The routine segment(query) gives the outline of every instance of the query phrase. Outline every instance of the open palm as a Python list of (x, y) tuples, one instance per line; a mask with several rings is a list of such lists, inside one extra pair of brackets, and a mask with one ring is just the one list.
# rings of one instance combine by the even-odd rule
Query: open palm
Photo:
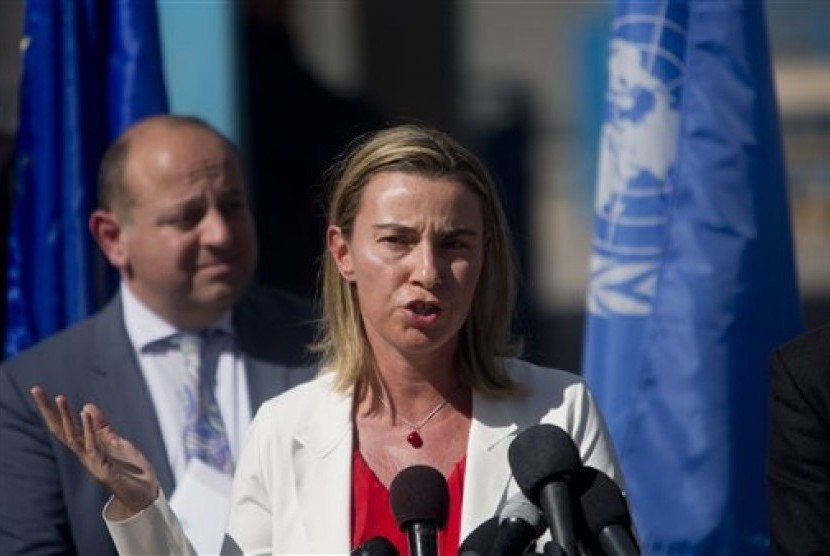
[(81, 426), (77, 425), (68, 400), (62, 395), (56, 396), (54, 405), (41, 387), (35, 385), (31, 393), (43, 418), (52, 434), (75, 454), (84, 466), (115, 498), (106, 512), (112, 519), (124, 519), (151, 505), (158, 495), (159, 484), (152, 466), (140, 451), (113, 430), (102, 411), (95, 404), (86, 404), (80, 412)]

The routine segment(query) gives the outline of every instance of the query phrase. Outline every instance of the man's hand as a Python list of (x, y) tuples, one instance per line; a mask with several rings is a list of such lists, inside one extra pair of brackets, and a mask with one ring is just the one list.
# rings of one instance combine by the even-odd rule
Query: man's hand
[(82, 426), (78, 428), (67, 399), (62, 395), (57, 396), (53, 405), (44, 390), (38, 386), (31, 388), (31, 393), (43, 418), (52, 434), (75, 454), (84, 466), (115, 498), (107, 509), (107, 517), (114, 520), (123, 520), (139, 512), (153, 503), (158, 496), (159, 484), (152, 466), (140, 451), (114, 431), (101, 410), (93, 404), (86, 404), (80, 413)]

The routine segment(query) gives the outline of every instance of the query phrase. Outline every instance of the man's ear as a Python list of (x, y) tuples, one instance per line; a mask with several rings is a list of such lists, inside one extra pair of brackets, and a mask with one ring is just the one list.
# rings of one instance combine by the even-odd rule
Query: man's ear
[(101, 250), (112, 266), (120, 270), (124, 270), (127, 266), (129, 262), (128, 252), (123, 242), (123, 225), (117, 216), (113, 212), (97, 209), (90, 215), (89, 222), (89, 229), (93, 237)]
[(350, 282), (354, 282), (354, 270), (351, 256), (349, 243), (342, 230), (339, 226), (330, 225), (327, 230), (327, 247), (336, 264), (341, 275), (344, 279)]

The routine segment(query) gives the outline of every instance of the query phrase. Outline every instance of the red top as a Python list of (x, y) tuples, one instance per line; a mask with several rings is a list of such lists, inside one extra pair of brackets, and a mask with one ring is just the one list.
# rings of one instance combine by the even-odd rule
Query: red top
[[(352, 534), (352, 549), (374, 537), (381, 536), (387, 539), (395, 545), (400, 555), (404, 556), (408, 554), (406, 535), (397, 526), (389, 501), (389, 491), (363, 459), (358, 448), (353, 450), (352, 471), (352, 503), (351, 512)], [(454, 467), (448, 479), (449, 497), (448, 517), (446, 527), (438, 531), (439, 554), (448, 556), (456, 553), (459, 545), (460, 525), (466, 455)]]

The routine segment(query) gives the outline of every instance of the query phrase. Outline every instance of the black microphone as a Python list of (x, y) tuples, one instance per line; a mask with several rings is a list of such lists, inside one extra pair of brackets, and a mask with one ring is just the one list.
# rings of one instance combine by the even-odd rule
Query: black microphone
[(392, 480), (389, 491), (392, 511), (400, 529), (407, 534), (408, 547), (410, 556), (437, 556), (438, 552), (437, 538), (438, 530), (445, 526), (448, 510), (449, 492), (446, 480), (438, 470), (426, 465), (415, 465), (404, 469)]
[(223, 538), (223, 542), (220, 549), (220, 556), (244, 556), (244, 553), (234, 539), (229, 535), (225, 534)]
[(601, 471), (585, 466), (573, 475), (574, 486), (585, 525), (592, 536), (597, 539), (604, 553), (610, 556), (639, 556), (640, 552), (631, 532), (631, 519), (627, 504), (619, 487), (613, 480)]
[(489, 553), (499, 531), (499, 517), (492, 517), (482, 523), (471, 532), (459, 546), (458, 556), (485, 556)]
[(518, 434), (509, 447), (508, 456), (512, 473), (519, 487), (528, 499), (543, 509), (546, 520), (551, 530), (554, 542), (565, 556), (577, 556), (576, 541), (568, 482), (570, 473), (583, 466), (577, 449), (573, 441), (567, 433), (557, 426), (549, 424), (540, 424), (528, 428)]
[[(230, 535), (226, 533), (223, 538), (223, 542), (220, 548), (219, 555), (222, 556), (245, 556), (245, 554), (236, 542)], [(251, 556), (267, 556), (267, 553), (256, 553)]]
[(498, 531), (489, 551), (489, 556), (518, 556), (524, 554), (526, 550), (539, 536), (546, 529), (546, 524), (538, 507), (528, 500), (524, 494), (517, 493), (508, 499), (500, 513)]
[(381, 536), (377, 536), (369, 539), (359, 546), (350, 553), (350, 556), (399, 556), (399, 553), (394, 545), (387, 539)]

